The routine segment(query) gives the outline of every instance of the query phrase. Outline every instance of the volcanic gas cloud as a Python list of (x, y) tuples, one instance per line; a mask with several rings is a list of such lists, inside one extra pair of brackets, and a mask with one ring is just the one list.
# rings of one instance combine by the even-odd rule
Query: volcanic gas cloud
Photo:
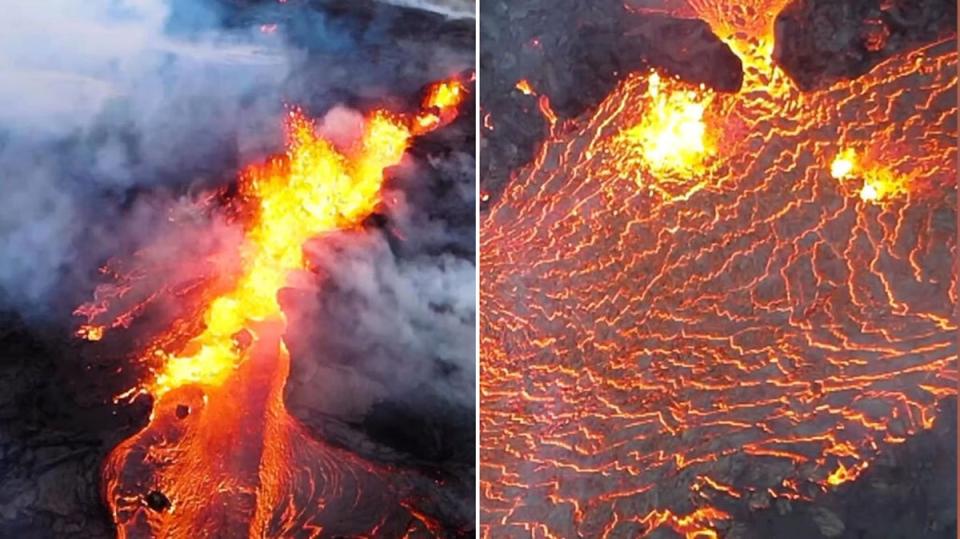
[[(410, 117), (377, 110), (367, 116), (360, 139), (348, 148), (338, 148), (317, 134), (313, 124), (300, 109), (289, 109), (287, 120), (288, 152), (244, 170), (230, 204), (231, 217), (243, 225), (243, 238), (230, 268), (181, 288), (176, 295), (182, 314), (144, 349), (141, 359), (154, 367), (154, 376), (131, 393), (150, 394), (155, 401), (148, 425), (113, 450), (103, 468), (104, 493), (121, 537), (291, 537), (430, 536), (441, 532), (438, 523), (416, 508), (406, 472), (374, 464), (311, 437), (284, 409), (283, 388), (291, 363), (283, 339), (285, 318), (277, 296), (291, 272), (307, 268), (302, 244), (323, 233), (359, 225), (377, 206), (385, 169), (399, 162), (411, 138), (447, 124), (454, 118), (465, 87), (453, 79), (431, 87), (421, 112)], [(87, 317), (78, 334), (97, 341), (114, 328), (126, 326), (168, 290), (140, 293), (134, 304), (124, 299), (136, 285), (135, 269), (99, 289), (96, 300), (80, 307), (76, 313)]]
[(956, 395), (956, 135), (957, 50), (954, 38), (895, 55), (860, 77), (804, 92), (773, 61), (773, 20), (784, 2), (691, 2), (670, 11), (705, 20), (744, 62), (744, 81), (739, 93), (723, 94), (650, 70), (629, 75), (591, 114), (555, 126), (533, 163), (518, 173), (481, 222), (481, 528), (485, 537), (636, 537), (658, 530), (666, 536), (713, 537), (732, 519), (730, 507), (769, 505), (775, 499), (809, 500), (863, 474), (878, 453), (937, 422), (939, 401)]

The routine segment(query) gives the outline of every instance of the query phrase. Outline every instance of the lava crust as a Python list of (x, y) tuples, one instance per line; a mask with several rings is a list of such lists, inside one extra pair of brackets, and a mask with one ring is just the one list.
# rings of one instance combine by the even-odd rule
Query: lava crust
[[(633, 537), (661, 529), (688, 537), (713, 537), (730, 524), (735, 507), (767, 508), (773, 500), (809, 500), (859, 476), (887, 445), (900, 443), (937, 422), (938, 401), (956, 396), (956, 135), (957, 49), (953, 38), (894, 55), (853, 81), (838, 81), (818, 91), (801, 91), (773, 60), (773, 18), (782, 6), (690, 2), (676, 14), (704, 18), (744, 61), (744, 81), (739, 93), (713, 95), (704, 88), (669, 79), (670, 87), (704, 98), (703, 120), (712, 150), (693, 172), (657, 170), (623, 140), (653, 110), (649, 72), (632, 73), (593, 111), (573, 121), (557, 123), (532, 164), (518, 172), (481, 223), (481, 527), (484, 537)], [(830, 167), (848, 147), (861, 157), (857, 171), (837, 179)], [(879, 197), (869, 182), (881, 169), (901, 187)]]

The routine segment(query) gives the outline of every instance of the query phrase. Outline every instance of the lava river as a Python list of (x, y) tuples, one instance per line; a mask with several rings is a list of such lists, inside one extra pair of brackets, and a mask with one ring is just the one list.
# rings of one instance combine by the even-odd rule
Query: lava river
[(704, 19), (744, 62), (744, 81), (740, 92), (723, 94), (654, 72), (632, 73), (594, 110), (575, 120), (556, 122), (534, 161), (518, 172), (481, 221), (481, 530), (484, 537), (636, 537), (655, 531), (692, 538), (712, 538), (733, 518), (731, 508), (783, 498), (809, 500), (862, 474), (879, 451), (935, 424), (939, 400), (956, 397), (956, 277), (957, 49), (953, 37), (889, 58), (861, 77), (803, 93), (773, 61), (773, 18), (783, 4), (692, 2), (675, 2), (676, 15)]
[[(418, 509), (408, 484), (411, 473), (368, 462), (353, 454), (313, 438), (284, 408), (283, 389), (291, 362), (283, 341), (284, 315), (277, 295), (291, 272), (306, 269), (303, 243), (326, 232), (356, 226), (377, 207), (385, 169), (399, 162), (411, 138), (449, 123), (455, 117), (464, 86), (455, 80), (433, 86), (419, 115), (406, 116), (377, 111), (367, 116), (361, 138), (349, 149), (339, 149), (317, 134), (311, 121), (298, 109), (290, 109), (287, 120), (288, 148), (286, 154), (243, 170), (232, 212), (244, 227), (233, 270), (205, 279), (183, 298), (188, 305), (165, 333), (153, 338), (142, 359), (155, 367), (153, 377), (136, 390), (153, 396), (154, 406), (147, 426), (117, 446), (108, 457), (103, 470), (104, 491), (120, 537), (312, 537), (433, 536), (441, 531), (437, 523)], [(128, 325), (133, 312), (140, 313), (164, 291), (142, 294), (135, 307), (122, 306), (131, 287), (103, 286), (94, 301), (77, 310), (88, 319), (79, 332), (89, 340), (103, 339), (105, 330)]]

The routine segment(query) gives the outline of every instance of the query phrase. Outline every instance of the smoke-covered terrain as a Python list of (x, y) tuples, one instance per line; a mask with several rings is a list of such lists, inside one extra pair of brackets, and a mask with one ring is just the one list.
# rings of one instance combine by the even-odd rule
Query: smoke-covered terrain
[[(351, 129), (356, 117), (376, 105), (402, 112), (416, 109), (424, 87), (438, 79), (469, 76), (473, 63), (474, 28), (464, 5), (425, 10), (373, 2), (136, 0), (58, 1), (5, 6), (5, 30), (0, 37), (0, 99), (9, 104), (0, 111), (0, 325), (0, 536), (102, 537), (113, 533), (100, 499), (98, 472), (104, 453), (145, 421), (150, 402), (112, 403), (112, 397), (140, 382), (148, 373), (130, 360), (145, 341), (176, 314), (177, 292), (225, 267), (242, 232), (217, 205), (233, 188), (239, 168), (282, 150), (284, 106), (297, 105), (322, 121), (321, 129), (332, 138)], [(447, 488), (438, 497), (444, 523), (466, 533), (473, 525), (475, 263), (473, 98), (469, 98), (455, 123), (415, 142), (401, 166), (389, 170), (381, 209), (361, 227), (307, 246), (312, 269), (280, 294), (288, 316), (292, 369), (286, 396), (290, 410), (320, 437), (370, 458), (431, 473)], [(156, 296), (149, 310), (131, 316), (130, 328), (110, 331), (101, 342), (84, 343), (72, 335), (82, 319), (72, 312), (101, 285), (130, 287), (116, 309)]]

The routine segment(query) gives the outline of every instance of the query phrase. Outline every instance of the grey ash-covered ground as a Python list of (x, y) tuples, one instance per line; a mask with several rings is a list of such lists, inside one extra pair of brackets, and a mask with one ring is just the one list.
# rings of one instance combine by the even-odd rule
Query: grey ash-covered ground
[[(0, 116), (0, 183), (14, 202), (5, 206), (0, 238), (9, 263), (0, 281), (0, 537), (96, 539), (114, 536), (113, 525), (101, 498), (101, 467), (105, 454), (147, 422), (149, 398), (115, 405), (111, 399), (147, 374), (131, 360), (151, 332), (151, 314), (93, 344), (71, 336), (79, 321), (70, 312), (91, 297), (101, 264), (150, 245), (161, 230), (134, 224), (137, 208), (164, 209), (170, 201), (233, 182), (237, 171), (252, 159), (282, 149), (276, 129), (257, 134), (257, 122), (274, 122), (288, 100), (319, 116), (335, 105), (362, 110), (385, 105), (400, 111), (415, 110), (427, 84), (456, 75), (467, 80), (473, 67), (474, 21), (417, 9), (373, 2), (220, 0), (203, 4), (174, 0), (166, 31), (170, 34), (215, 31), (231, 36), (276, 23), (294, 58), (279, 88), (261, 82), (237, 88), (227, 60), (226, 76), (212, 88), (202, 82), (183, 90), (187, 99), (168, 106), (159, 123), (172, 131), (141, 125), (139, 115), (121, 102), (74, 130), (30, 135), (18, 116)], [(422, 508), (440, 521), (449, 536), (472, 536), (474, 527), (473, 284), (475, 248), (473, 153), (475, 138), (472, 96), (468, 96), (455, 123), (411, 143), (412, 165), (388, 171), (387, 189), (405, 203), (369, 217), (350, 256), (352, 264), (389, 269), (374, 280), (382, 294), (364, 297), (345, 279), (331, 279), (307, 302), (315, 307), (297, 323), (312, 329), (294, 354), (286, 398), (291, 413), (324, 439), (373, 460), (417, 472), (439, 487)], [(194, 58), (181, 58), (173, 47), (141, 89), (157, 81), (169, 83), (160, 101), (193, 82)], [(347, 404), (315, 397), (332, 394), (339, 382), (324, 368), (331, 367), (371, 386), (369, 395), (338, 393)], [(390, 329), (375, 333), (360, 319), (378, 311), (383, 319), (414, 326), (401, 339)], [(242, 47), (235, 49), (238, 69), (271, 71), (272, 58), (250, 58)], [(113, 140), (121, 140), (127, 160), (110, 160), (112, 177), (104, 179), (100, 160)], [(467, 343), (455, 354), (422, 345), (439, 334), (451, 350), (462, 340)], [(212, 125), (222, 94), (236, 110)], [(433, 284), (410, 302), (397, 304), (397, 289), (406, 293)], [(54, 247), (42, 234), (51, 228), (64, 231)], [(253, 154), (243, 145), (254, 126)], [(367, 329), (363, 342), (345, 338)], [(50, 279), (32, 279), (50, 268)], [(14, 237), (24, 242), (16, 253)]]

